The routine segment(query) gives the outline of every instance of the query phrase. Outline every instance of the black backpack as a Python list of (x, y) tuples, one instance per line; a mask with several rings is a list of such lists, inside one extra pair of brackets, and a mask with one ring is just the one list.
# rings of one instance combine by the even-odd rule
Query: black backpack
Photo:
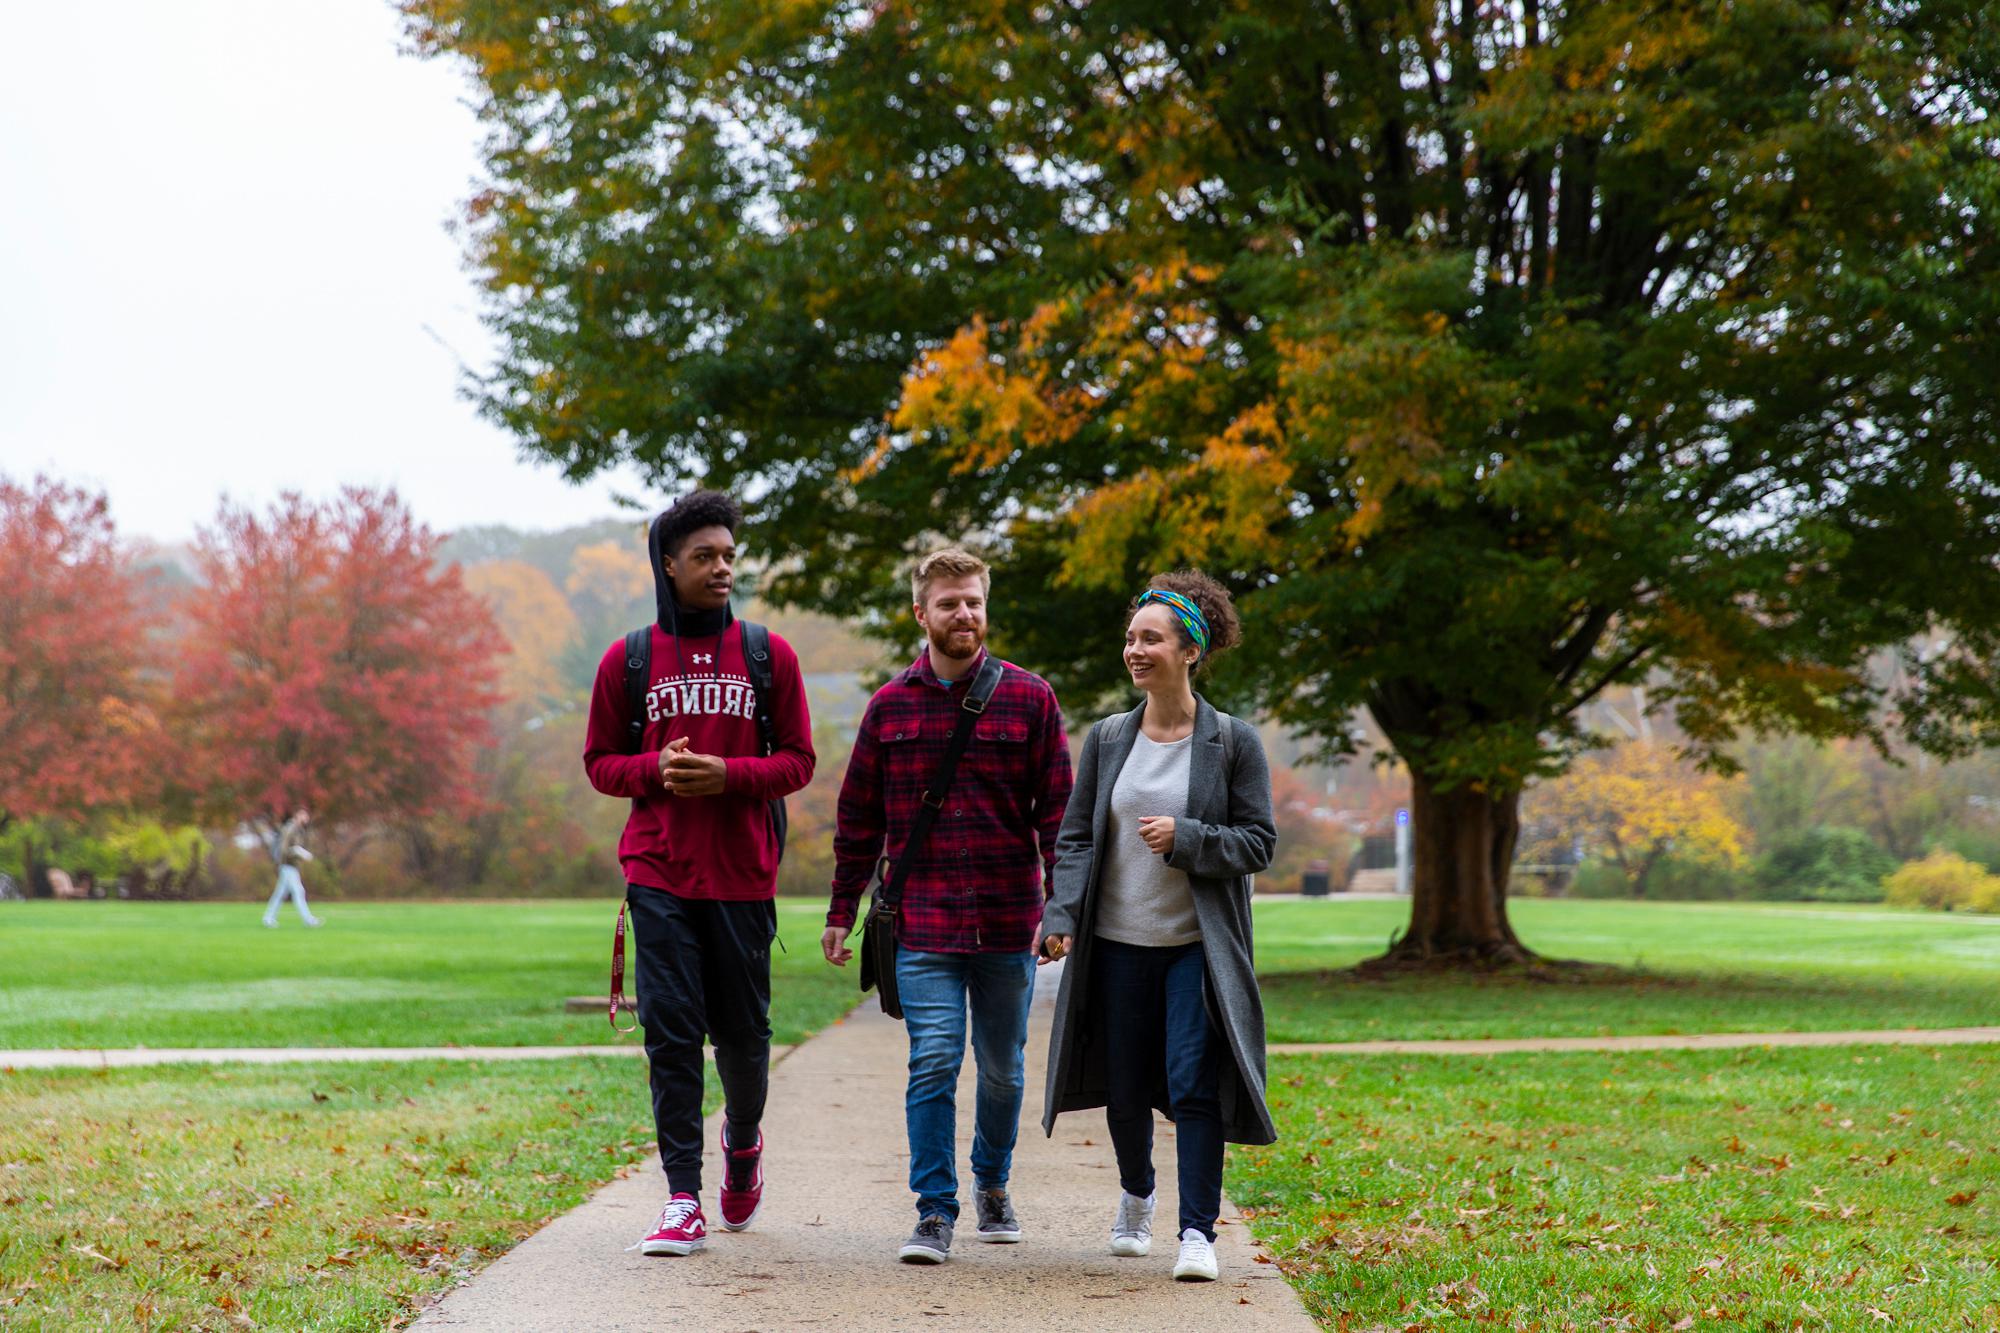
[[(755, 702), (756, 720), (764, 757), (774, 753), (777, 748), (775, 721), (769, 705), (774, 683), (768, 628), (755, 622), (741, 621), (743, 648)], [(650, 667), (653, 625), (633, 630), (625, 637), (626, 689), (629, 716), (626, 753), (640, 754), (646, 717), (645, 702), (650, 686)], [(780, 857), (784, 853), (788, 824), (785, 800), (779, 797), (769, 803), (772, 824)]]

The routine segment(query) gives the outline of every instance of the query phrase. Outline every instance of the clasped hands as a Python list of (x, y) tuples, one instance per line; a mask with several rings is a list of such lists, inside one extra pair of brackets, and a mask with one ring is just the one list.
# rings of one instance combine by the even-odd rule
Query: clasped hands
[(726, 763), (723, 757), (694, 753), (687, 737), (672, 739), (660, 753), (660, 772), (663, 783), (671, 795), (687, 797), (711, 796), (723, 794), (726, 777)]

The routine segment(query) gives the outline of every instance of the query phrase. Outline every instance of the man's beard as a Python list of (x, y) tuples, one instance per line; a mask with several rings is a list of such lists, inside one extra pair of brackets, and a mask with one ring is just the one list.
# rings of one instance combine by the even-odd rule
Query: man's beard
[[(976, 655), (985, 642), (985, 631), (983, 627), (975, 627), (968, 631), (952, 629), (933, 629), (927, 634), (930, 645), (945, 656), (964, 660)], [(969, 643), (964, 638), (959, 641), (966, 646), (961, 650), (953, 645), (952, 640), (954, 636), (961, 633), (969, 634)]]

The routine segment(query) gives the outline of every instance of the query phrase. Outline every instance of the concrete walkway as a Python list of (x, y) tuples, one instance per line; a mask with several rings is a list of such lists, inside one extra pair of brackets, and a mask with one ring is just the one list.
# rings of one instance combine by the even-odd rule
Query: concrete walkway
[(1817, 1032), (1716, 1033), (1490, 1039), (1388, 1040), (1339, 1043), (1273, 1043), (1266, 1048), (1271, 1055), (1331, 1054), (1346, 1055), (1401, 1054), (1473, 1055), (1573, 1051), (1600, 1052), (1723, 1049), (1754, 1047), (1815, 1047), (1849, 1045), (1954, 1045), (2000, 1043), (2000, 1025), (1943, 1029), (1899, 1029)]
[[(872, 1000), (774, 1066), (766, 1121), (767, 1200), (752, 1229), (736, 1235), (713, 1230), (706, 1250), (684, 1259), (645, 1258), (625, 1250), (649, 1230), (665, 1199), (664, 1181), (651, 1161), (537, 1233), (429, 1311), (416, 1328), (485, 1330), (698, 1328), (720, 1330), (792, 1328), (1034, 1331), (1227, 1327), (1247, 1333), (1307, 1333), (1315, 1327), (1273, 1264), (1259, 1262), (1246, 1225), (1225, 1199), (1218, 1248), (1223, 1278), (1215, 1283), (1174, 1283), (1174, 1134), (1162, 1121), (1155, 1140), (1159, 1208), (1153, 1252), (1144, 1259), (1115, 1259), (1106, 1249), (1119, 1186), (1101, 1112), (1065, 1116), (1046, 1140), (1039, 1123), (1051, 997), (1044, 986), (1029, 1032), (1027, 1096), (1011, 1185), (1026, 1236), (1018, 1245), (987, 1245), (970, 1238), (971, 1058), (959, 1091), (960, 1186), (967, 1213), (947, 1265), (901, 1265), (894, 1252), (917, 1218), (906, 1185), (907, 1153), (902, 1104), (908, 1045), (901, 1025), (882, 1017)], [(713, 1226), (718, 1116), (709, 1120), (704, 1199)]]
[[(239, 1063), (264, 1064), (316, 1062), (337, 1063), (405, 1062), (438, 1060), (469, 1061), (549, 1060), (585, 1056), (642, 1056), (643, 1048), (635, 1044), (599, 1046), (285, 1047), (76, 1049), (0, 1050), (0, 1069), (113, 1068), (154, 1065)], [(774, 1054), (790, 1048), (774, 1047)]]
[(323, 1061), (329, 1065), (369, 1065), (378, 1061), (558, 1061), (577, 1055), (645, 1055), (641, 1047), (157, 1047), (136, 1047), (120, 1051), (0, 1051), (0, 1069), (129, 1069), (135, 1065), (301, 1065), (310, 1061)]

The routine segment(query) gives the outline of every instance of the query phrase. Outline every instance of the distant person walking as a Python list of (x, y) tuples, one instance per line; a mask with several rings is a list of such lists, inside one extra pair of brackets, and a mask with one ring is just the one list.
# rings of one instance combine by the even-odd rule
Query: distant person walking
[(723, 1177), (717, 1197), (720, 1225), (729, 1232), (747, 1229), (761, 1205), (764, 1110), (770, 1065), (770, 948), (776, 932), (775, 885), (785, 832), (782, 798), (807, 786), (816, 764), (805, 689), (796, 653), (780, 636), (734, 617), (730, 603), (741, 511), (732, 498), (697, 489), (657, 517), (649, 530), (649, 554), (656, 584), (656, 621), (610, 646), (598, 668), (589, 710), (584, 765), (596, 790), (632, 801), (619, 848), (636, 947), (635, 976), (659, 1152), (670, 1198), (638, 1249), (650, 1256), (685, 1256), (705, 1246), (707, 1222), (701, 1207), (704, 1039), (712, 1043), (724, 1100)]
[(279, 924), (280, 908), (289, 897), (306, 927), (319, 927), (323, 922), (311, 913), (298, 863), (313, 860), (312, 853), (302, 845), (303, 834), (310, 821), (309, 811), (301, 807), (284, 823), (275, 827), (263, 822), (257, 832), (277, 867), (277, 881), (263, 917), (263, 926), (275, 929)]
[(1264, 1024), (1251, 944), (1251, 877), (1269, 864), (1276, 841), (1269, 770), (1256, 729), (1215, 709), (1192, 690), (1191, 676), (1239, 639), (1239, 621), (1227, 590), (1205, 574), (1184, 571), (1156, 576), (1132, 604), (1125, 633), (1124, 664), (1145, 700), (1137, 709), (1095, 723), (1084, 743), (1058, 843), (1053, 895), (1043, 917), (1042, 961), (1068, 957), (1052, 1028), (1043, 1126), (1050, 1135), (1058, 1113), (1104, 1105), (1122, 1188), (1111, 1230), (1110, 1253), (1131, 1258), (1149, 1253), (1154, 1206), (1153, 1110), (1162, 1109), (1178, 1127), (1179, 1249), (1173, 1275), (1177, 1280), (1213, 1280), (1225, 1141), (1266, 1144), (1277, 1137), (1265, 1100)]
[[(822, 952), (838, 967), (854, 956), (847, 944), (862, 893), (883, 861), (903, 868), (899, 915), (895, 920), (894, 975), (909, 1038), (906, 1126), (918, 1224), (897, 1253), (905, 1263), (945, 1262), (959, 1213), (956, 1164), (956, 1096), (969, 1027), (978, 1073), (971, 1161), (976, 1189), (977, 1238), (988, 1243), (1019, 1242), (1023, 1233), (1007, 1188), (1025, 1084), (1024, 1050), (1034, 971), (1033, 950), (1072, 772), (1057, 696), (1042, 678), (989, 655), (985, 647), (990, 577), (985, 563), (964, 550), (944, 549), (925, 556), (913, 575), (913, 610), (927, 640), (917, 659), (874, 694), (863, 716), (838, 801), (834, 872)], [(953, 734), (963, 723), (972, 729), (948, 786), (938, 781)], [(913, 845), (913, 830), (926, 803), (935, 811), (923, 845)]]

